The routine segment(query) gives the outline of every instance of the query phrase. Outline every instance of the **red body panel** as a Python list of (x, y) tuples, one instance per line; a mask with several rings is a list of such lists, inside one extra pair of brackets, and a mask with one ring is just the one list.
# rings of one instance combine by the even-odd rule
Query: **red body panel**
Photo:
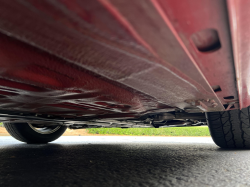
[[(1, 100), (0, 109), (23, 111), (56, 115), (66, 117), (93, 117), (97, 118), (136, 117), (151, 112), (167, 112), (176, 108), (185, 109), (200, 106), (205, 111), (221, 111), (226, 109), (222, 106), (231, 102), (222, 98), (230, 96), (236, 102), (238, 98), (236, 85), (228, 17), (226, 3), (222, 0), (189, 0), (185, 1), (179, 0), (153, 0), (149, 1), (107, 0), (92, 1), (86, 0), (60, 0), (54, 1), (44, 0), (8, 1), (0, 0), (0, 15), (0, 78), (0, 90)], [(221, 48), (207, 52), (200, 52), (192, 39), (193, 34), (206, 29), (214, 29), (218, 34)], [(198, 40), (199, 45), (204, 46), (212, 40), (204, 31), (205, 35), (199, 35)], [(215, 93), (212, 87), (219, 86), (220, 91)]]
[(250, 5), (249, 1), (228, 0), (228, 5), (230, 21), (232, 37), (234, 53), (234, 59), (237, 78), (238, 87), (239, 95), (239, 101), (241, 108), (249, 107), (250, 103), (250, 82), (249, 75), (250, 71), (249, 54), (249, 50), (250, 45), (249, 40), (249, 36), (248, 38), (250, 28), (249, 19), (250, 13), (248, 9)]

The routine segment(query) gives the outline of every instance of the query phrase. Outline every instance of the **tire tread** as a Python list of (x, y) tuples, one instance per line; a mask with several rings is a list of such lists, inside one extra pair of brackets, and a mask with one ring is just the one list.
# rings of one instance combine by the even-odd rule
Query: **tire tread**
[(22, 142), (26, 142), (28, 140), (23, 136), (22, 136), (17, 129), (17, 128), (10, 123), (4, 123), (4, 126), (9, 134), (13, 137)]
[(226, 111), (222, 112), (214, 112), (208, 113), (206, 114), (210, 133), (215, 143), (219, 146), (223, 148), (250, 148), (250, 111), (249, 107), (248, 107), (241, 110), (237, 109), (237, 110)]

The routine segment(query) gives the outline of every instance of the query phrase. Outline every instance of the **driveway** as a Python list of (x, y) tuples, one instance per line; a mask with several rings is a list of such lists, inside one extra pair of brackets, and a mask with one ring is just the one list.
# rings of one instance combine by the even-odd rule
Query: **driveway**
[(128, 187), (135, 186), (200, 186), (250, 186), (250, 151), (246, 150), (225, 150), (221, 149), (214, 144), (210, 138), (203, 137), (199, 138), (195, 137), (150, 137), (104, 136), (69, 137), (65, 136), (52, 143), (44, 145), (28, 145), (17, 141), (10, 137), (0, 137), (0, 186), (23, 186), (27, 187), (50, 186), (99, 186), (116, 186)]

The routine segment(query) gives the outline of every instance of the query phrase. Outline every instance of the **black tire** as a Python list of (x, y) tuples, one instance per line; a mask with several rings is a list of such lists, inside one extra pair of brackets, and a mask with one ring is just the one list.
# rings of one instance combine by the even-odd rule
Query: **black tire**
[(26, 123), (4, 123), (4, 125), (9, 134), (16, 139), (22, 142), (24, 142), (32, 144), (42, 144), (47, 143), (53, 141), (57, 139), (64, 133), (67, 128), (68, 127), (62, 126), (55, 126), (51, 128), (52, 130), (48, 133), (39, 133), (39, 132), (34, 130), (30, 124)]
[(248, 107), (241, 110), (237, 109), (238, 110), (234, 110), (222, 112), (216, 112), (206, 113), (207, 120), (210, 132), (211, 135), (215, 144), (222, 148), (250, 148), (250, 115), (250, 111), (249, 107)]

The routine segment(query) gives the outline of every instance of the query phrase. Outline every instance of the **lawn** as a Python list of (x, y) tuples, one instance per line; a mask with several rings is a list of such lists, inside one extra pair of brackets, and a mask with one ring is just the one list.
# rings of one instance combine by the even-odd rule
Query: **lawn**
[(201, 126), (199, 127), (181, 127), (161, 128), (129, 128), (125, 129), (117, 128), (98, 128), (88, 129), (88, 133), (91, 134), (101, 134), (122, 135), (126, 135), (139, 136), (143, 135), (154, 136), (210, 136), (209, 130), (207, 126)]

